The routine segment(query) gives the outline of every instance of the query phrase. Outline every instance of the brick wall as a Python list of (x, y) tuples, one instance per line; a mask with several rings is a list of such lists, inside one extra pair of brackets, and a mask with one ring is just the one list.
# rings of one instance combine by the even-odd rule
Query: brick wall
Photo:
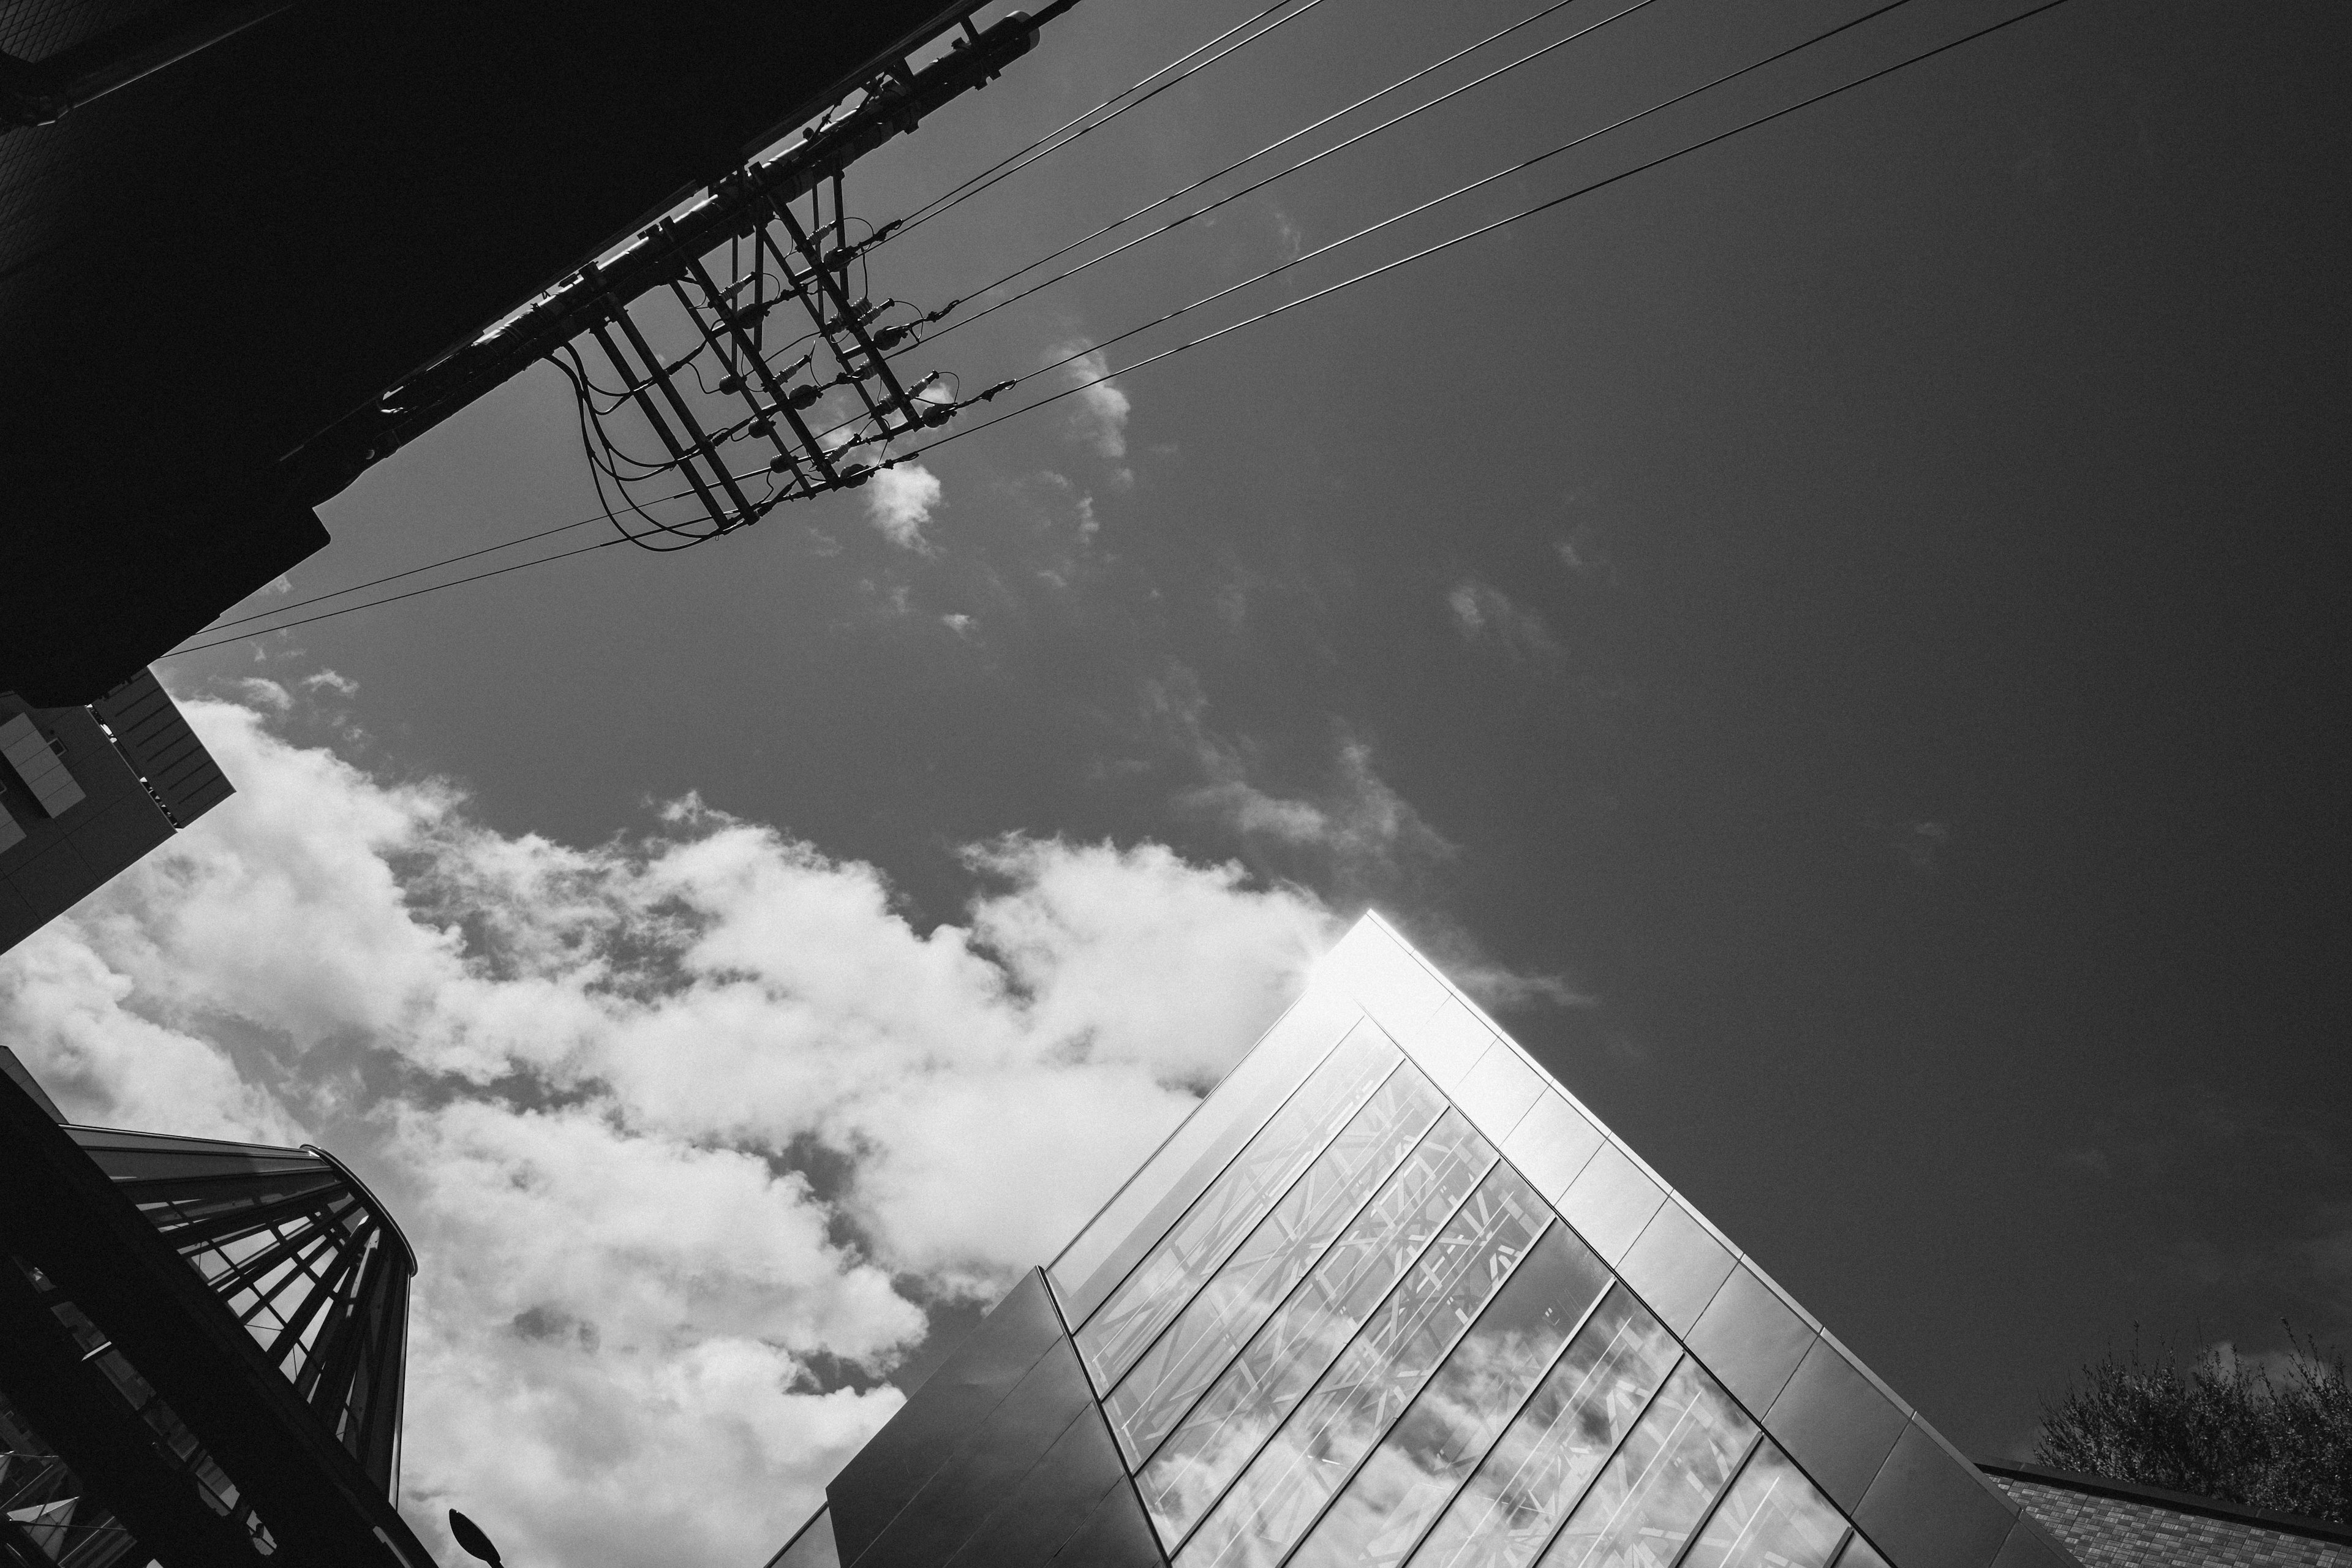
[(2309, 1538), (2237, 1521), (2204, 1517), (2149, 1502), (2088, 1493), (2035, 1480), (1995, 1474), (1991, 1479), (2074, 1551), (2085, 1568), (2352, 1568), (2352, 1545)]

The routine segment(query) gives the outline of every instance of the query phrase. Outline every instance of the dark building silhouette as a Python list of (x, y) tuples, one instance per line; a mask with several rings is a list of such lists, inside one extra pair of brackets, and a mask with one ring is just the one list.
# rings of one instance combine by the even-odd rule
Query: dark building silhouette
[(4, 952), (103, 884), (234, 792), (155, 678), (143, 671), (90, 705), (37, 710), (9, 692), (0, 691), (0, 952)]
[(688, 0), (666, 5), (581, 5), (548, 1), (274, 4), (254, 0), (30, 0), (0, 10), (0, 684), (39, 708), (92, 703), (219, 613), (327, 542), (313, 510), (384, 453), (363, 416), (391, 389), (976, 9), (979, 0)]
[(10, 1052), (0, 1054), (0, 1563), (16, 1568), (337, 1563), (424, 1568), (433, 1562), (396, 1512), (407, 1294), (415, 1259), (395, 1223), (357, 1178), (327, 1152), (68, 1125)]

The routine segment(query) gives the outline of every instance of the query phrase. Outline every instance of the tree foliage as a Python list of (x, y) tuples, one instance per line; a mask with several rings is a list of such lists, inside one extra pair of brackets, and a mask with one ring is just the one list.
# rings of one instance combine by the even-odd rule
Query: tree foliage
[(2045, 1402), (2034, 1459), (2053, 1468), (2208, 1497), (2261, 1510), (2352, 1525), (2352, 1393), (2342, 1352), (2325, 1355), (2315, 1342), (2295, 1342), (2290, 1331), (2291, 1353), (2273, 1369), (2214, 1346), (2183, 1363), (2169, 1345), (2146, 1359), (2136, 1345), (2127, 1357), (2110, 1352), (2054, 1404)]

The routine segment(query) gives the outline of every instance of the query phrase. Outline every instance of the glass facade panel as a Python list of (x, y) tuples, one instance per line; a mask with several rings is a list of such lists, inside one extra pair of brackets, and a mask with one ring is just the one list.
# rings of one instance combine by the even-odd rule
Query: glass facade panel
[(1603, 1300), (1412, 1559), (1412, 1568), (1526, 1568), (1544, 1548), (1559, 1523), (1639, 1416), (1680, 1356), (1679, 1347), (1660, 1323), (1619, 1286)]
[(767, 1568), (839, 1568), (840, 1559), (828, 1510), (820, 1507), (819, 1511), (769, 1564)]
[(1258, 1132), (1081, 1330), (1076, 1342), (1098, 1388), (1113, 1385), (1288, 1187), (1403, 1058), (1396, 1047), (1374, 1030), (1360, 1027), (1349, 1036)]
[(1389, 1568), (1403, 1560), (1550, 1366), (1612, 1278), (1597, 1258), (1564, 1226), (1554, 1223), (1447, 1358), (1444, 1365), (1350, 1482), (1291, 1561), (1295, 1568), (1352, 1568), (1357, 1563)]
[(1508, 1166), (1497, 1166), (1457, 1213), (1207, 1519), (1177, 1559), (1181, 1568), (1275, 1568), (1413, 1396), (1552, 1219), (1548, 1205)]
[(1768, 1439), (1760, 1444), (1685, 1561), (1685, 1568), (1828, 1568), (1846, 1533), (1846, 1521), (1802, 1475), (1781, 1450)]
[(1753, 1424), (1695, 1362), (1685, 1359), (1570, 1519), (1543, 1561), (1544, 1568), (1669, 1568), (1757, 1434)]
[(1421, 1072), (1407, 1063), (1393, 1073), (1141, 1358), (1106, 1401), (1106, 1411), (1131, 1465), (1140, 1464), (1310, 1268), (1446, 1107), (1444, 1100)]
[(1857, 1533), (1852, 1540), (1839, 1560), (1837, 1568), (1889, 1568), (1885, 1559), (1873, 1548), (1871, 1544)]
[(1173, 1433), (1138, 1477), (1139, 1490), (1165, 1542), (1180, 1542), (1270, 1433), (1278, 1426), (1494, 1165), (1496, 1154), (1458, 1111), (1449, 1110)]

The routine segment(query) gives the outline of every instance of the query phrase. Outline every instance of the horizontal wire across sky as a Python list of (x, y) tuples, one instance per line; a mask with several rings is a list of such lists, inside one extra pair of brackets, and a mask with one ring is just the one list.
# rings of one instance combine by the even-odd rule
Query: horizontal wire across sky
[[(1719, 131), (1166, 348), (1089, 375), (1041, 398), (877, 461), (883, 467), (914, 461), (950, 443), (1436, 255), (1844, 93), (2055, 8), (2065, 0), (2042, 2)], [(1013, 387), (1090, 360), (1107, 347), (1131, 340), (1421, 215), (1670, 110), (1698, 102), (1731, 84), (1906, 6), (1912, 0), (1885, 0), (1822, 30), (1439, 195), (1411, 205), (1248, 278), (1089, 343), (1009, 381)], [(164, 657), (196, 652), (549, 564), (627, 542), (626, 537), (605, 540), (294, 619), (278, 619), (288, 613), (612, 520), (607, 511), (215, 625), (208, 632), (270, 621), (250, 631), (191, 643)], [(1654, 3), (1633, 0), (1564, 36), (1197, 208), (1150, 233), (1115, 246), (963, 320), (975, 320), (1169, 234), (1185, 224), (1434, 107), (1487, 85)], [(947, 192), (913, 215), (930, 217), (1078, 140), (1087, 131), (1187, 79), (1320, 2), (1309, 3), (1171, 77), (1170, 71), (1282, 7), (1268, 9)], [(1574, 4), (1559, 0), (1232, 163), (974, 290), (986, 293), (1241, 169), (1263, 156)]]

